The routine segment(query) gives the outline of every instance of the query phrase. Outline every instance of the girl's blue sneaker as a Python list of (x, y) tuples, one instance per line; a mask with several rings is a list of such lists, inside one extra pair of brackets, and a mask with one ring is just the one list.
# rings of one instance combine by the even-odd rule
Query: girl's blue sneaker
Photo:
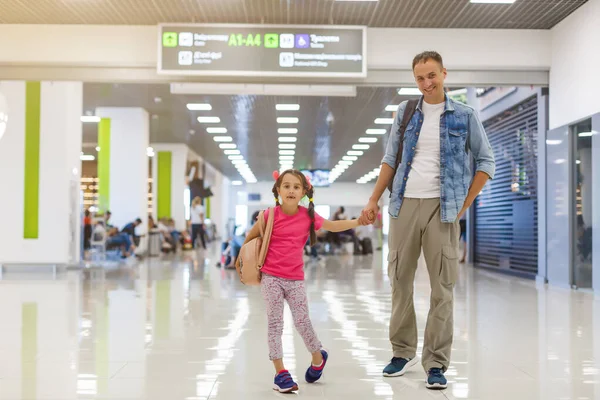
[(313, 383), (320, 379), (328, 358), (328, 352), (322, 349), (321, 353), (323, 357), (323, 361), (321, 365), (317, 367), (311, 364), (311, 365), (307, 370), (305, 376), (305, 380), (309, 383)]
[(286, 370), (282, 370), (275, 376), (273, 389), (281, 393), (287, 393), (299, 390), (298, 389), (298, 385), (294, 382), (290, 373)]

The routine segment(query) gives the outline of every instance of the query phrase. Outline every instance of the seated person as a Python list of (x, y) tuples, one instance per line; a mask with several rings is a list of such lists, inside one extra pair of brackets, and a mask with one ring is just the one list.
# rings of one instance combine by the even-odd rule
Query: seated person
[(131, 239), (136, 246), (138, 246), (140, 241), (140, 237), (136, 235), (136, 228), (140, 225), (142, 224), (142, 220), (138, 217), (136, 220), (126, 225), (125, 226), (120, 232), (129, 235)]
[(135, 247), (131, 240), (130, 235), (122, 232), (119, 232), (117, 228), (109, 228), (107, 232), (104, 226), (104, 221), (97, 221), (93, 234), (94, 241), (100, 241), (104, 235), (106, 242), (106, 249), (120, 248), (122, 258), (126, 258), (133, 254)]
[(162, 237), (161, 249), (165, 251), (169, 251), (171, 250), (176, 251), (176, 242), (171, 234), (171, 230), (169, 226), (169, 218), (164, 217), (159, 220), (157, 226), (158, 231), (161, 233)]

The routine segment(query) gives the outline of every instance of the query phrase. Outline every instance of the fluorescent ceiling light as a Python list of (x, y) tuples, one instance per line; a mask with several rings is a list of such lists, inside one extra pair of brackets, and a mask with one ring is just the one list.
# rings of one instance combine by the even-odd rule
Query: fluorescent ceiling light
[(283, 155), (278, 158), (281, 160), (294, 160), (294, 156), (285, 156)]
[(289, 142), (294, 143), (298, 140), (297, 139), (296, 137), (279, 137), (278, 140), (280, 142)]
[(254, 179), (246, 179), (246, 182), (249, 183), (257, 183), (257, 182), (256, 178), (252, 178)]
[(96, 158), (92, 155), (80, 155), (80, 160), (85, 161), (94, 161), (95, 159)]
[(99, 116), (81, 116), (80, 120), (84, 123), (99, 123), (101, 119)]
[(336, 0), (334, 1), (345, 2), (376, 2), (379, 0)]
[(448, 90), (447, 95), (452, 96), (460, 95), (465, 94), (467, 94), (467, 89), (465, 88), (461, 89), (458, 89), (453, 91), (449, 91)]
[(371, 135), (383, 135), (387, 133), (387, 130), (385, 129), (376, 128), (374, 129), (368, 129), (366, 130), (366, 134)]
[(353, 161), (342, 160), (338, 163), (340, 164), (349, 166), (353, 164)]
[(368, 183), (364, 181), (360, 179), (359, 178), (356, 182), (359, 184), (365, 184)]
[(298, 133), (298, 129), (296, 128), (279, 128), (278, 131), (279, 134), (296, 134)]
[(295, 96), (321, 96), (356, 97), (357, 93), (357, 86), (344, 85), (292, 84), (257, 84), (235, 83), (173, 83), (169, 85), (171, 94), (187, 94), (208, 95), (212, 94), (223, 95), (258, 95), (281, 96), (289, 96), (292, 94)]
[(354, 151), (352, 150), (347, 152), (347, 155), (352, 156), (361, 156), (365, 153), (362, 151)]
[(560, 145), (562, 142), (562, 140), (546, 140), (546, 144), (549, 145)]
[(361, 137), (360, 139), (359, 137), (359, 143), (374, 143), (378, 141), (378, 139), (376, 138)]
[(296, 124), (299, 122), (299, 118), (295, 117), (278, 117), (277, 119), (277, 123), (284, 124)]
[(421, 95), (421, 93), (418, 88), (402, 88), (398, 90), (398, 94), (401, 95), (412, 96)]
[(237, 155), (241, 154), (239, 150), (225, 150), (224, 153), (226, 155)]
[(212, 139), (216, 142), (232, 142), (233, 138), (230, 136), (216, 136)]
[(300, 105), (298, 104), (277, 104), (276, 106), (276, 110), (281, 111), (297, 111), (300, 109)]
[(584, 132), (578, 133), (578, 136), (581, 137), (589, 137), (593, 136), (596, 132), (592, 131), (590, 132)]
[(188, 103), (187, 105), (187, 109), (191, 111), (208, 111), (212, 110), (212, 106), (210, 104), (200, 103)]
[(357, 161), (358, 159), (358, 157), (356, 156), (345, 156), (344, 155), (343, 160), (350, 161)]
[(200, 116), (202, 117), (198, 117), (197, 119), (199, 123), (219, 123), (221, 122), (219, 117), (206, 117)]
[(222, 134), (227, 133), (227, 128), (223, 127), (210, 127), (206, 128), (207, 133), (214, 134)]
[(471, 4), (472, 3), (478, 4), (476, 3), (483, 4), (512, 4), (517, 0), (470, 0)]
[(399, 105), (388, 105), (385, 109), (385, 111), (390, 112), (396, 112), (398, 109)]
[(389, 125), (393, 124), (393, 118), (379, 118), (375, 119), (374, 123), (377, 124), (382, 125), (380, 124), (385, 124)]
[(370, 148), (370, 145), (362, 144), (357, 144), (359, 145), (354, 145), (351, 147), (355, 150), (366, 150)]
[(234, 186), (240, 186), (244, 183), (242, 181), (236, 180), (234, 181), (233, 181), (230, 183)]
[(296, 147), (296, 145), (294, 144), (279, 144), (279, 149), (295, 149)]
[(224, 149), (236, 149), (236, 144), (230, 143), (221, 143), (220, 145), (219, 143), (219, 148)]
[(295, 155), (295, 151), (293, 150), (280, 150), (279, 153), (281, 155)]
[(237, 165), (241, 164), (245, 164), (248, 163), (244, 160), (234, 160), (233, 159), (232, 164)]
[(231, 155), (227, 157), (229, 158), (227, 159), (232, 160), (243, 160), (244, 157), (241, 155)]

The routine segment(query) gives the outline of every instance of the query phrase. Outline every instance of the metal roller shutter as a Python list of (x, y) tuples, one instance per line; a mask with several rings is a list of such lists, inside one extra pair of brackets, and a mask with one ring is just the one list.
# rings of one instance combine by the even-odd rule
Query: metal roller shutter
[(537, 129), (538, 112), (537, 96), (534, 96), (497, 116), (485, 121), (484, 125), (494, 152), (496, 163), (496, 174), (494, 180), (490, 180), (476, 201), (475, 212), (474, 264), (479, 267), (493, 268), (533, 275), (537, 273)]

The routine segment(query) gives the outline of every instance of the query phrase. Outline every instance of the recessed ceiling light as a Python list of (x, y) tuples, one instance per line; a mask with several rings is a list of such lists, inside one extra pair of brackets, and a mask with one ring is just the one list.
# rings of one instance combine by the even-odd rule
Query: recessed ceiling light
[(232, 142), (233, 138), (230, 136), (216, 136), (212, 139), (216, 142)]
[(279, 144), (279, 149), (295, 149), (296, 147), (296, 145), (294, 144)]
[(190, 135), (194, 135), (195, 134), (195, 130), (191, 129), (190, 128), (189, 133)]
[(94, 149), (98, 152), (101, 150), (101, 147), (98, 146)]
[(359, 143), (373, 143), (377, 142), (378, 139), (376, 138), (361, 137), (360, 139), (359, 137)]
[(374, 123), (377, 124), (382, 125), (380, 124), (385, 124), (389, 125), (393, 124), (393, 118), (379, 118), (375, 119)]
[(293, 143), (297, 141), (297, 138), (295, 137), (279, 137), (278, 140), (280, 142), (289, 142)]
[(101, 119), (99, 116), (81, 116), (80, 120), (84, 123), (99, 123)]
[(284, 124), (295, 124), (299, 122), (299, 118), (295, 117), (278, 117), (277, 119), (277, 123)]
[(374, 129), (368, 129), (366, 130), (366, 134), (371, 135), (382, 135), (386, 134), (387, 130), (385, 129), (376, 128)]
[(385, 111), (389, 112), (393, 112), (397, 111), (399, 106), (397, 105), (388, 105), (385, 109)]
[(370, 145), (362, 144), (357, 144), (359, 145), (354, 145), (351, 147), (355, 150), (366, 150), (370, 148)]
[(300, 109), (300, 105), (298, 104), (277, 104), (276, 106), (276, 110), (281, 111), (297, 111)]
[(592, 136), (597, 132), (593, 131), (589, 131), (591, 132), (582, 132), (578, 133), (578, 136), (581, 137), (590, 137)]
[(279, 153), (281, 155), (295, 155), (295, 151), (293, 150), (280, 150)]
[(191, 111), (208, 111), (212, 110), (212, 106), (210, 104), (202, 103), (188, 103), (187, 105), (187, 109)]
[(283, 160), (294, 160), (294, 156), (289, 156), (289, 155), (287, 156), (283, 155), (278, 157), (280, 158), (278, 159)]
[(244, 183), (242, 181), (236, 180), (234, 181), (233, 181), (230, 183), (234, 186), (240, 186)]
[(219, 117), (201, 117), (203, 116), (197, 118), (197, 119), (199, 123), (219, 123), (221, 122)]
[(398, 90), (398, 94), (400, 95), (413, 96), (421, 95), (421, 93), (418, 88), (402, 88)]
[(358, 160), (358, 157), (356, 156), (343, 156), (343, 160), (350, 161), (354, 161)]
[(238, 155), (242, 153), (238, 150), (225, 150), (224, 153), (226, 155)]
[(219, 148), (224, 149), (236, 149), (236, 144), (232, 143), (221, 143), (220, 145), (219, 143)]
[(279, 128), (278, 131), (279, 134), (296, 134), (298, 133), (298, 129), (296, 128)]
[(227, 128), (223, 127), (210, 127), (206, 128), (207, 133), (214, 134), (222, 134), (227, 133)]
[(155, 103), (160, 103), (162, 102), (162, 98), (160, 97), (155, 97), (154, 100)]
[(228, 159), (231, 160), (242, 160), (243, 158), (243, 156), (241, 155), (232, 155), (228, 156)]

